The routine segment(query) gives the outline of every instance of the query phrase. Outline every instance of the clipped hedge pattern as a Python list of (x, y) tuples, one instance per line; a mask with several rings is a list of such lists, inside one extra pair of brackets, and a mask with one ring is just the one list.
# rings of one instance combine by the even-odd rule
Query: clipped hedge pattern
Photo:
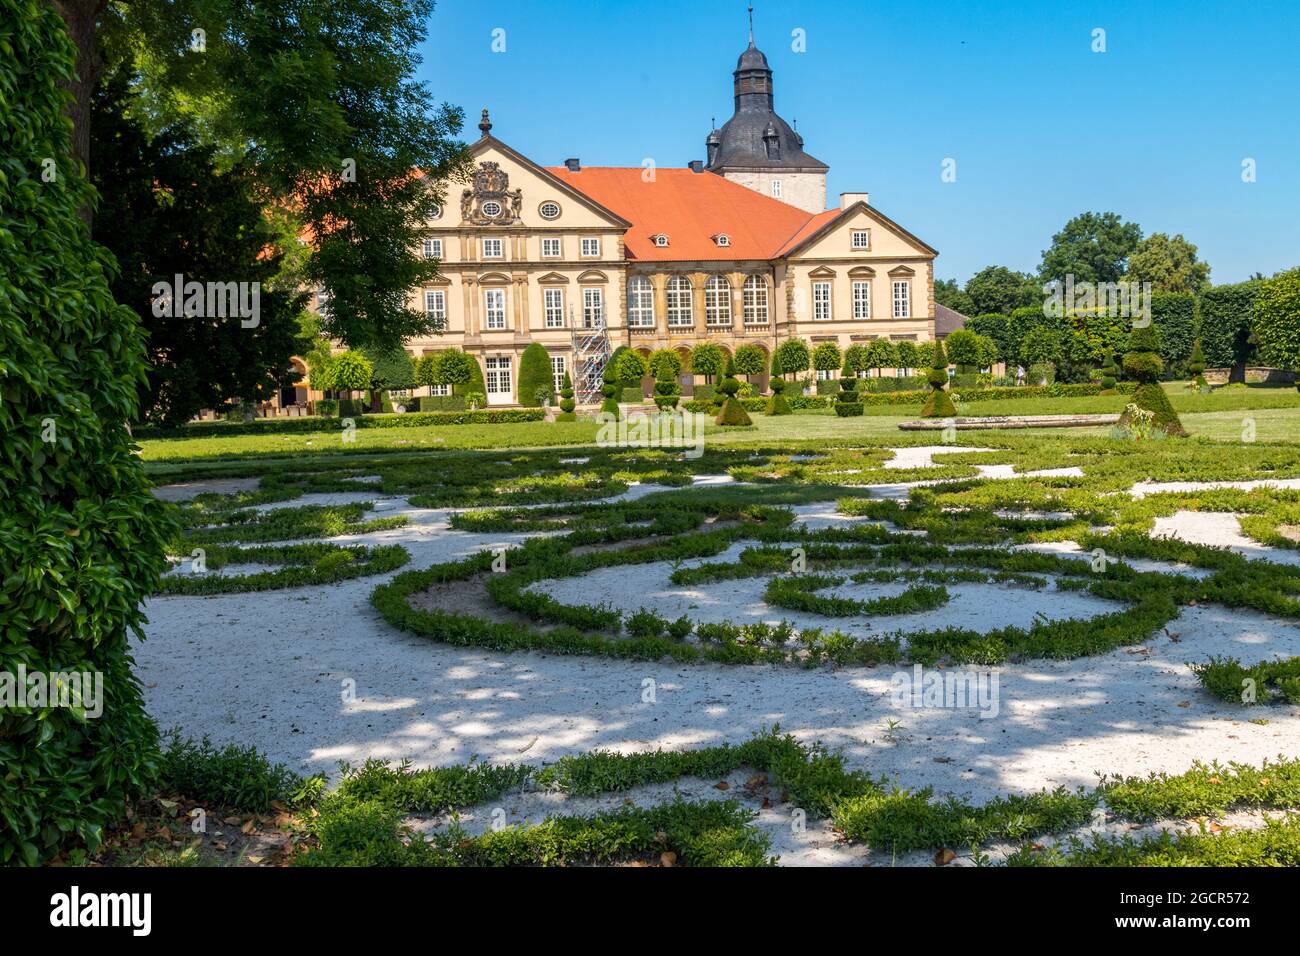
[[(247, 435), (252, 434), (333, 432), (341, 428), (338, 419), (316, 417), (276, 419), (239, 423), (194, 423), (178, 429), (160, 429), (138, 428), (135, 436), (143, 438), (193, 438)], [(493, 424), (543, 421), (547, 415), (544, 409), (481, 409), (476, 411), (410, 412), (399, 415), (368, 415), (355, 418), (354, 423), (357, 428), (397, 428), (442, 425)]]

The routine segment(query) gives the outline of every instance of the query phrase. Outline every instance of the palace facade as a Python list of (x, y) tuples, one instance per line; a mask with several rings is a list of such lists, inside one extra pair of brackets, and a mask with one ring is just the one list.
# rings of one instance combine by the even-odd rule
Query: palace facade
[(460, 347), (481, 361), (489, 405), (514, 405), (520, 354), (530, 343), (541, 343), (549, 353), (557, 386), (567, 370), (576, 381), (594, 335), (607, 337), (606, 353), (623, 345), (646, 354), (663, 347), (685, 352), (702, 341), (714, 341), (729, 353), (750, 341), (770, 352), (788, 337), (847, 346), (879, 337), (928, 341), (935, 337), (934, 249), (870, 204), (867, 192), (841, 192), (836, 208), (826, 209), (826, 165), (805, 152), (803, 138), (774, 111), (773, 72), (751, 36), (734, 72), (734, 116), (706, 136), (706, 160), (675, 168), (585, 166), (575, 157), (558, 166), (541, 166), (494, 136), (487, 109), (479, 125), (482, 136), (469, 148), (476, 167), (471, 183), (429, 223), (422, 253), (439, 261), (440, 278), (412, 294), (444, 332), (405, 343), (414, 357), (450, 347)]

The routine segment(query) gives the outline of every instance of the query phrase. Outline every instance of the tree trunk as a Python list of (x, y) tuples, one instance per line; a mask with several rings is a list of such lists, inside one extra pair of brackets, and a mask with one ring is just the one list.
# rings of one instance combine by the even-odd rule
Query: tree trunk
[[(89, 176), (90, 146), (90, 116), (92, 96), (103, 66), (96, 45), (96, 23), (98, 15), (107, 6), (107, 0), (50, 0), (52, 6), (64, 21), (70, 38), (76, 49), (76, 77), (67, 85), (72, 97), (68, 107), (68, 115), (73, 125), (72, 140), (72, 158), (82, 165), (85, 175)], [(81, 218), (90, 226), (93, 216), (92, 210), (88, 205), (80, 211)]]

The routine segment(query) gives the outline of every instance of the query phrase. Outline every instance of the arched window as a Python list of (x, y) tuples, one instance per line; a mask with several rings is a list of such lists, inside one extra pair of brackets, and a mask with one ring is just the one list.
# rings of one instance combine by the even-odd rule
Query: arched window
[(644, 277), (634, 277), (628, 282), (627, 301), (627, 323), (630, 328), (651, 328), (655, 327), (654, 302), (654, 293), (651, 281)]
[(683, 276), (674, 276), (668, 282), (666, 288), (667, 324), (671, 327), (690, 327), (694, 325), (693, 310), (693, 294), (690, 282)]
[(767, 284), (764, 278), (758, 275), (750, 275), (745, 280), (743, 286), (743, 320), (745, 325), (767, 325), (769, 321), (769, 305)]
[(731, 286), (725, 277), (718, 275), (713, 275), (707, 281), (705, 287), (705, 299), (706, 325), (710, 327), (726, 327), (732, 325), (731, 300)]

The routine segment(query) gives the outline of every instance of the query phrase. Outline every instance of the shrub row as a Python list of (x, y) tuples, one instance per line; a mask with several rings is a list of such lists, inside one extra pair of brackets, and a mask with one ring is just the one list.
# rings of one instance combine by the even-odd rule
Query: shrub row
[[(134, 430), (135, 438), (186, 438), (267, 434), (289, 434), (337, 431), (340, 427), (339, 419), (318, 417), (267, 419), (236, 423), (193, 423), (177, 428), (164, 429), (145, 426)], [(353, 418), (357, 428), (394, 428), (449, 425), (496, 424), (544, 421), (545, 409), (483, 409), (474, 411), (416, 412), (388, 415), (363, 415)]]

